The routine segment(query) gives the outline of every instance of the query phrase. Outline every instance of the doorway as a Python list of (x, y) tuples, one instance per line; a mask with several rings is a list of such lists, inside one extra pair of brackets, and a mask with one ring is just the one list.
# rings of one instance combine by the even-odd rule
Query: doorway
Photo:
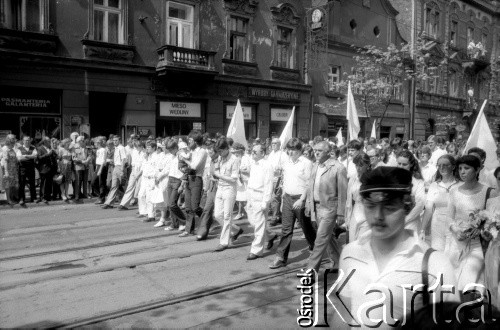
[(122, 120), (124, 104), (125, 104), (126, 94), (118, 93), (96, 92), (91, 92), (89, 99), (89, 119), (91, 136), (105, 136), (107, 137), (111, 134), (120, 134), (120, 125)]

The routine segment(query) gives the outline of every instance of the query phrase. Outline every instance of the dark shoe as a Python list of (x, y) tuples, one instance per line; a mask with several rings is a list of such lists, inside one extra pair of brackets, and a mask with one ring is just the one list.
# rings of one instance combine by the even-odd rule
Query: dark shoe
[(102, 207), (102, 209), (110, 209), (114, 207), (112, 206), (107, 204), (103, 204)]
[(146, 217), (146, 216), (142, 214), (139, 214), (135, 217), (139, 218), (143, 218)]
[(214, 251), (216, 252), (220, 252), (223, 251), (229, 247), (226, 245), (221, 245), (220, 243)]
[(269, 265), (270, 270), (271, 269), (275, 269), (283, 267), (284, 267), (288, 264), (286, 262), (280, 259), (276, 259), (273, 263), (274, 264)]
[(20, 201), (19, 204), (21, 206), (25, 206), (25, 202), (24, 201)]
[(231, 239), (233, 242), (237, 240), (240, 235), (244, 232), (242, 228), (240, 228), (238, 232), (231, 237)]
[(274, 244), (274, 240), (278, 238), (278, 235), (274, 235), (274, 237), (269, 240), (268, 240), (266, 248), (268, 250), (272, 249), (272, 248)]
[(126, 207), (121, 205), (120, 205), (116, 208), (120, 211), (130, 210)]
[(94, 203), (97, 205), (99, 205), (104, 204), (104, 200), (99, 200)]
[(247, 258), (247, 260), (254, 260), (261, 257), (261, 256), (256, 255), (252, 253), (250, 253)]
[(187, 237), (192, 235), (188, 232), (184, 232), (180, 234), (179, 233), (178, 237)]
[(197, 235), (196, 240), (199, 241), (206, 240), (206, 237), (199, 235)]
[(80, 199), (76, 199), (72, 201), (74, 202), (73, 203), (77, 204), (81, 204), (84, 202)]
[(146, 218), (141, 221), (143, 222), (152, 222), (156, 220), (155, 218)]

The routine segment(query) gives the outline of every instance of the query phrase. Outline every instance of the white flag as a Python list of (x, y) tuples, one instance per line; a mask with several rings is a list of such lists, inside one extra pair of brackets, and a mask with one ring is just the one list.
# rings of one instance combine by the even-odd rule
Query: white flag
[(348, 89), (347, 102), (347, 107), (346, 116), (348, 123), (348, 139), (351, 140), (357, 139), (360, 130), (360, 126), (358, 117), (355, 103), (351, 88), (351, 82), (349, 81)]
[(373, 138), (377, 139), (376, 138), (376, 120), (374, 120), (372, 128), (371, 135), (370, 137)]
[(246, 148), (248, 148), (247, 141), (245, 135), (244, 117), (241, 105), (239, 99), (238, 99), (236, 107), (234, 112), (226, 135), (228, 138), (232, 138), (234, 142), (240, 143)]
[(293, 128), (294, 118), (295, 106), (294, 106), (290, 117), (287, 122), (286, 126), (285, 126), (279, 139), (280, 139), (281, 145), (281, 149), (285, 149), (288, 142), (293, 136)]
[(344, 145), (344, 143), (342, 133), (342, 128), (340, 127), (338, 132), (336, 136), (337, 140), (337, 147), (340, 147)]
[(482, 149), (486, 152), (486, 158), (484, 166), (488, 171), (494, 170), (497, 165), (496, 152), (496, 145), (495, 141), (488, 124), (484, 111), (487, 101), (485, 99), (476, 120), (473, 128), (467, 142), (464, 151), (465, 155), (469, 149), (473, 147), (478, 147)]

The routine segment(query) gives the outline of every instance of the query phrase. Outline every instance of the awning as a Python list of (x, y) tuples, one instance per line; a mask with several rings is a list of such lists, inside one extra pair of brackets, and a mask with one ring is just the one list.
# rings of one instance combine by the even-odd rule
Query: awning
[[(319, 106), (315, 103), (315, 108), (321, 113), (332, 116), (337, 116), (346, 117), (347, 105), (347, 99), (334, 99), (324, 96), (319, 95), (318, 98), (319, 104), (324, 106)], [(367, 118), (367, 115), (358, 102), (355, 101), (358, 114), (358, 117), (363, 118)]]

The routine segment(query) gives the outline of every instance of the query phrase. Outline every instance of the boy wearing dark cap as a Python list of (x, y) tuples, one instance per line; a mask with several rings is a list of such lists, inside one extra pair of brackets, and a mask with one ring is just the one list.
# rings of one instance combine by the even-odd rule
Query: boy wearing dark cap
[[(340, 258), (340, 276), (352, 275), (340, 293), (342, 299), (355, 321), (363, 327), (374, 327), (379, 322), (385, 322), (376, 327), (387, 328), (400, 325), (411, 317), (411, 311), (418, 311), (428, 304), (425, 300), (428, 295), (414, 293), (409, 287), (421, 284), (435, 287), (436, 294), (431, 301), (435, 304), (444, 301), (460, 301), (457, 295), (444, 290), (443, 285), (457, 286), (453, 268), (447, 257), (439, 251), (431, 250), (427, 244), (419, 239), (416, 232), (405, 229), (405, 217), (412, 208), (411, 197), (411, 173), (404, 169), (392, 167), (379, 167), (362, 175), (360, 193), (363, 199), (366, 218), (371, 230), (355, 241), (345, 246)], [(442, 273), (442, 280), (439, 285), (435, 285)], [(445, 315), (449, 320), (455, 315)], [(376, 290), (369, 291), (370, 287)]]

